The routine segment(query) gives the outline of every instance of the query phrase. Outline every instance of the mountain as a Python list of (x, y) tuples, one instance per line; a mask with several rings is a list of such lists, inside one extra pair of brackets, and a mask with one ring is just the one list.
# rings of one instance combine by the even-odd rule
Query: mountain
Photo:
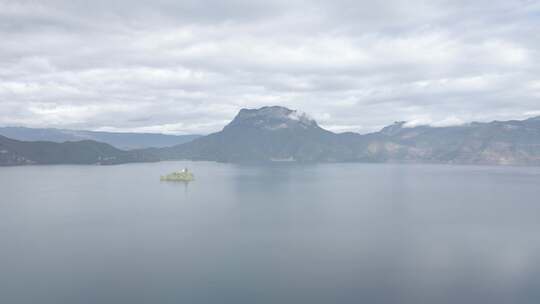
[(136, 151), (125, 151), (115, 148), (108, 144), (87, 140), (75, 142), (68, 142), (60, 143), (40, 141), (32, 142), (27, 142), (15, 140), (0, 136), (0, 165), (17, 165), (40, 164), (116, 164), (134, 162), (138, 162), (157, 161), (158, 159), (153, 158)]
[(201, 136), (197, 135), (171, 135), (147, 133), (128, 133), (102, 132), (78, 130), (57, 129), (49, 128), (45, 129), (18, 127), (0, 127), (0, 135), (10, 138), (23, 141), (48, 141), (61, 143), (68, 141), (92, 140), (109, 144), (123, 150), (136, 149), (155, 147), (164, 147), (176, 145), (190, 141)]
[(226, 162), (259, 162), (282, 161), (311, 162), (412, 162), (431, 163), (476, 164), (540, 165), (540, 117), (520, 121), (514, 121), (482, 123), (472, 123), (460, 126), (442, 127), (419, 126), (415, 127), (406, 127), (406, 122), (397, 122), (377, 132), (363, 135), (355, 133), (334, 133), (320, 127), (315, 120), (302, 113), (282, 107), (274, 106), (257, 109), (242, 109), (234, 119), (221, 131), (199, 138), (187, 143), (167, 148), (146, 150), (151, 156), (162, 159), (180, 159), (203, 160)]
[(256, 109), (242, 109), (233, 120), (220, 131), (182, 144), (160, 148), (152, 148), (124, 151), (105, 143), (88, 140), (59, 143), (43, 141), (25, 142), (0, 136), (0, 165), (49, 164), (112, 164), (132, 162), (185, 159), (240, 163), (247, 162), (390, 162), (503, 165), (540, 165), (540, 116), (525, 120), (499, 121), (484, 123), (475, 122), (460, 126), (440, 127), (422, 126), (408, 127), (406, 122), (400, 121), (388, 126), (377, 132), (362, 135), (357, 133), (334, 133), (320, 127), (317, 122), (304, 113), (277, 106)]
[(522, 121), (495, 121), (487, 123), (472, 123), (460, 126), (444, 127), (438, 127), (420, 126), (412, 128), (401, 127), (393, 132), (385, 141), (393, 147), (388, 159), (400, 161), (468, 164), (519, 165), (540, 165), (540, 119), (533, 118)]
[(323, 129), (312, 119), (305, 114), (282, 107), (273, 106), (256, 109), (242, 109), (238, 114), (222, 131), (196, 139), (190, 143), (162, 149), (156, 150), (160, 158), (169, 159), (184, 158), (198, 160), (214, 160), (224, 162), (292, 161), (318, 161), (331, 158), (340, 153), (339, 138), (333, 133)]

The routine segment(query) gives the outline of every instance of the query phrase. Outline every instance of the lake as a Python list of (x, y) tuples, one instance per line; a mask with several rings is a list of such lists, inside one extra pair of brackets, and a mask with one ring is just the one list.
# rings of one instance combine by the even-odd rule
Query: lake
[[(32, 303), (49, 304), (70, 303), (434, 303), (540, 303), (540, 168), (378, 164), (346, 164), (247, 166), (206, 162), (162, 162), (111, 166), (37, 166), (0, 168), (0, 304)], [(160, 182), (159, 176), (185, 167), (191, 168), (197, 179), (191, 183)]]

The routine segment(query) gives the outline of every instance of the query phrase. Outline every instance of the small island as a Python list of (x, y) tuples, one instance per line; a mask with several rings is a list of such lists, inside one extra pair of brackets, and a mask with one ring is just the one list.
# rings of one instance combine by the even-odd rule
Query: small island
[(185, 168), (181, 171), (177, 171), (164, 176), (161, 176), (160, 179), (162, 181), (176, 181), (189, 182), (194, 180), (194, 175), (186, 168)]

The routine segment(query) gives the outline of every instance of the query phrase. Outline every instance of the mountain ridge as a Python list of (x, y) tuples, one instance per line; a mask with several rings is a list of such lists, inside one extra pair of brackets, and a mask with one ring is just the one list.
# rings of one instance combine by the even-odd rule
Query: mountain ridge
[(107, 143), (119, 149), (127, 150), (134, 149), (138, 149), (156, 147), (160, 148), (184, 143), (199, 137), (201, 135), (173, 135), (154, 133), (108, 132), (99, 131), (79, 130), (48, 128), (7, 127), (6, 127), (0, 127), (0, 135), (17, 140), (26, 141), (48, 141), (60, 143), (70, 141), (92, 140)]
[(0, 165), (7, 166), (42, 164), (86, 164), (107, 165), (138, 162), (149, 162), (158, 160), (138, 151), (126, 151), (118, 149), (108, 144), (90, 140), (76, 141), (69, 141), (60, 143), (45, 141), (35, 141), (31, 142), (15, 140), (0, 135)]
[(0, 164), (84, 163), (93, 164), (111, 164), (131, 162), (186, 159), (235, 163), (252, 163), (284, 161), (305, 163), (324, 162), (378, 162), (496, 165), (540, 165), (540, 116), (522, 120), (475, 122), (456, 126), (434, 127), (425, 125), (409, 126), (403, 121), (398, 121), (376, 132), (364, 134), (350, 132), (335, 133), (320, 127), (316, 121), (304, 113), (279, 106), (272, 106), (255, 109), (241, 109), (231, 122), (220, 131), (169, 147), (140, 149), (124, 151), (96, 141), (69, 142), (63, 143), (14, 141), (0, 135)]

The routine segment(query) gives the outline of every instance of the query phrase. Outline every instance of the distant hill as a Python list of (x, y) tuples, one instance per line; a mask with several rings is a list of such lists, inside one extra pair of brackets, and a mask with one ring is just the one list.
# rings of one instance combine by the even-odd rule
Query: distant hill
[(0, 127), (0, 135), (10, 138), (23, 141), (48, 141), (60, 143), (68, 141), (73, 141), (90, 140), (107, 143), (117, 148), (126, 150), (156, 147), (165, 147), (172, 146), (188, 142), (201, 136), (197, 135), (171, 135), (147, 133), (127, 133), (105, 132), (46, 128), (46, 129), (18, 127)]
[(126, 151), (120, 150), (108, 144), (87, 140), (75, 142), (70, 142), (60, 143), (39, 141), (33, 142), (27, 142), (15, 140), (0, 136), (0, 165), (54, 164), (116, 164), (134, 162), (146, 162), (159, 160), (142, 154), (136, 151)]
[(486, 123), (472, 123), (460, 126), (444, 127), (438, 127), (420, 126), (412, 128), (407, 128), (402, 126), (393, 126), (393, 131), (379, 142), (373, 143), (373, 147), (380, 150), (388, 159), (393, 160), (415, 162), (428, 162), (462, 164), (524, 165), (540, 165), (540, 118), (533, 118), (522, 121), (497, 121)]
[(411, 128), (405, 127), (405, 122), (399, 122), (384, 128), (378, 132), (363, 135), (355, 133), (333, 133), (320, 127), (315, 121), (304, 114), (282, 107), (273, 106), (256, 109), (242, 109), (234, 119), (223, 130), (177, 146), (159, 149), (153, 149), (146, 151), (161, 159), (181, 159), (206, 160), (226, 162), (260, 162), (283, 161), (310, 162), (403, 162), (475, 164), (540, 165), (540, 118), (532, 118), (527, 120), (483, 123), (472, 123), (460, 126), (442, 127), (419, 126)]

